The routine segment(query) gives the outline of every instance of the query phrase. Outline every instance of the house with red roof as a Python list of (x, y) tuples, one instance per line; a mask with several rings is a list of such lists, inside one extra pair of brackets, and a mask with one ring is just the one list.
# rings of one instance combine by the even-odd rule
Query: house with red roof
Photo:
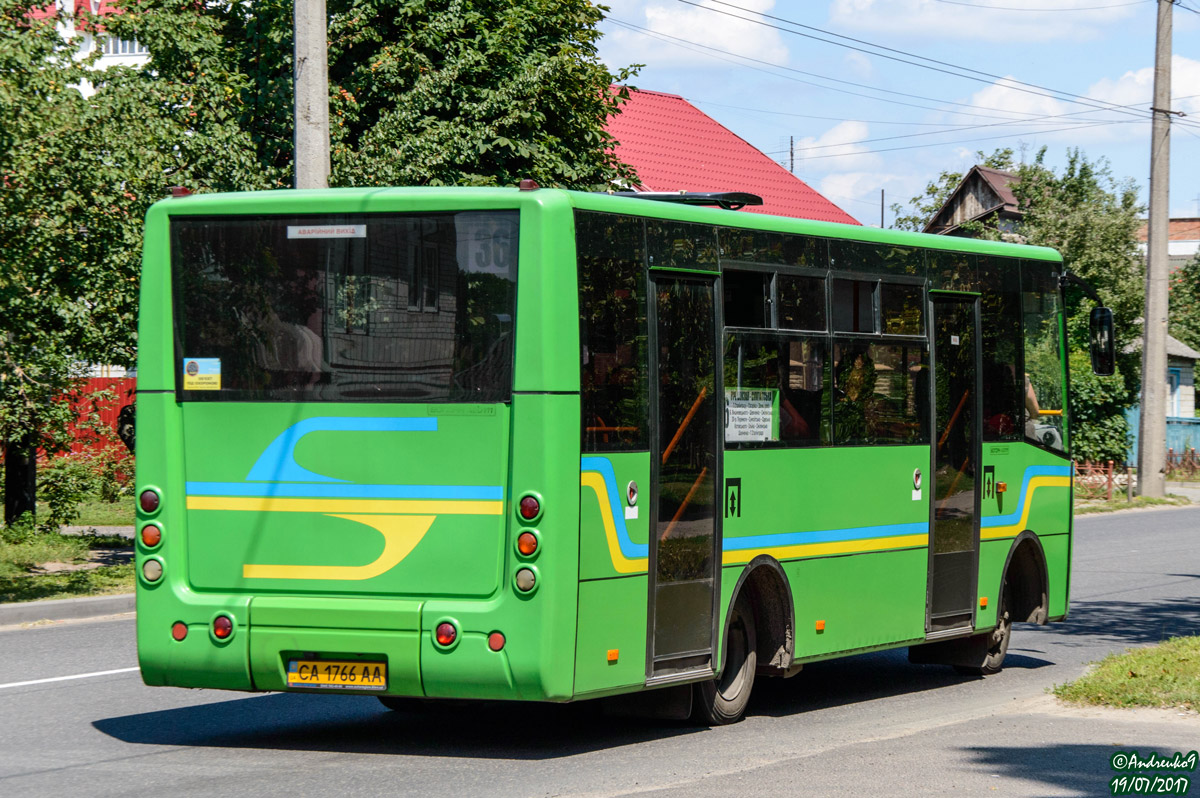
[(746, 206), (742, 211), (858, 225), (858, 221), (766, 155), (678, 95), (643, 90), (629, 89), (629, 102), (623, 105), (621, 113), (610, 117), (606, 129), (617, 140), (616, 153), (620, 160), (634, 167), (639, 177), (636, 191), (671, 192), (681, 191), (696, 192), (739, 191), (762, 196), (763, 206)]

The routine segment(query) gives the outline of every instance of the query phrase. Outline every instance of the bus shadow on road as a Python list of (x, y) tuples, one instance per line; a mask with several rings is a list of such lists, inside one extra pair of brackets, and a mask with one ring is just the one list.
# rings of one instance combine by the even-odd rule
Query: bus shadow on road
[(371, 697), (292, 694), (270, 694), (98, 720), (92, 723), (98, 731), (127, 743), (161, 746), (235, 748), (421, 756), (532, 760), (552, 759), (705, 731), (700, 727), (682, 722), (631, 720), (603, 716), (596, 701), (564, 705), (504, 702), (469, 702), (432, 706), (420, 712), (389, 712)]
[[(1066, 621), (1052, 625), (1048, 630), (1059, 635), (1059, 644), (1070, 645), (1077, 643), (1071, 638), (1079, 638), (1078, 644), (1087, 645), (1110, 641), (1125, 646), (1153, 644), (1174, 637), (1200, 634), (1200, 596), (1142, 601), (1072, 601), (1070, 613)], [(1168, 574), (1164, 576), (1187, 581), (1200, 580), (1200, 574)]]
[[(424, 712), (391, 712), (370, 697), (302, 694), (267, 694), (103, 719), (92, 723), (98, 731), (124, 742), (142, 745), (233, 748), (422, 756), (543, 760), (704, 732), (705, 728), (685, 722), (606, 717), (599, 702), (588, 701), (565, 705), (501, 702), (432, 703)], [(973, 680), (946, 666), (908, 664), (905, 648), (810, 664), (794, 679), (757, 679), (748, 714), (767, 716), (792, 715), (903, 694), (939, 690)], [(1010, 650), (1005, 668), (1039, 668), (1052, 663)]]
[[(917, 665), (907, 662), (907, 650), (903, 648), (808, 664), (796, 677), (785, 680), (769, 679), (756, 681), (749, 708), (749, 714), (780, 716), (796, 714), (906, 694), (914, 694), (950, 688), (965, 682), (978, 681), (980, 677), (960, 674), (951, 667), (942, 665)], [(1044, 659), (1023, 653), (1015, 646), (1010, 649), (1004, 663), (1004, 670), (1041, 668), (1054, 664)]]

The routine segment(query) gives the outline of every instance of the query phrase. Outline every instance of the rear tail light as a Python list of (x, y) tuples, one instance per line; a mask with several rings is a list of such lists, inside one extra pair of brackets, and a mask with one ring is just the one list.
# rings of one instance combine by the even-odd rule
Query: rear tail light
[(144, 513), (151, 514), (157, 511), (160, 505), (160, 497), (158, 493), (150, 488), (141, 492), (139, 499), (139, 506)]
[(495, 652), (498, 652), (503, 649), (506, 641), (505, 637), (502, 633), (497, 631), (490, 634), (488, 638), (488, 643), (489, 649)]
[(156, 582), (160, 580), (163, 574), (163, 567), (161, 562), (155, 559), (147, 559), (143, 564), (142, 568), (143, 576), (148, 582)]
[(532, 495), (525, 495), (520, 499), (519, 506), (519, 511), (520, 515), (524, 520), (531, 521), (537, 518), (540, 514), (541, 510), (540, 503), (536, 497)]
[(523, 555), (528, 557), (534, 554), (538, 548), (538, 537), (531, 532), (527, 531), (520, 534), (517, 540), (517, 547), (519, 552)]
[(173, 624), (171, 633), (174, 640), (181, 641), (185, 639), (188, 633), (188, 626), (182, 622), (177, 622)]
[(213, 635), (217, 638), (223, 640), (229, 638), (233, 631), (233, 621), (227, 616), (223, 615), (219, 615), (213, 620), (212, 627)]
[(150, 524), (142, 528), (141, 533), (141, 540), (144, 545), (149, 548), (153, 548), (161, 542), (162, 536), (162, 532), (161, 528), (154, 524)]
[(449, 646), (453, 644), (457, 637), (457, 630), (455, 626), (448, 622), (442, 622), (436, 627), (435, 634), (437, 643), (442, 646)]

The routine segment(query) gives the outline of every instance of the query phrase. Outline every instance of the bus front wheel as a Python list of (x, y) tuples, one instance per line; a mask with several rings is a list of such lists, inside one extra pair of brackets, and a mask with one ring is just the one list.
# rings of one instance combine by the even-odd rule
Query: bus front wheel
[(725, 666), (719, 679), (697, 683), (695, 687), (693, 715), (695, 720), (712, 725), (723, 725), (738, 722), (743, 718), (753, 685), (757, 664), (756, 640), (754, 610), (745, 595), (738, 597), (730, 621), (729, 630), (725, 645), (726, 651)]
[(1006, 584), (1002, 595), (995, 628), (988, 635), (988, 646), (982, 659), (978, 665), (954, 665), (957, 671), (965, 675), (994, 675), (1001, 671), (1011, 636), (1012, 626), (1012, 620), (1006, 597), (1008, 592)]

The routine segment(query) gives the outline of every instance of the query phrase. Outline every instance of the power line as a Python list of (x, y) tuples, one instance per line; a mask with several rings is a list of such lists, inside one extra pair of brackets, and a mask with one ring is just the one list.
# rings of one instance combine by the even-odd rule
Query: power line
[[(989, 110), (1010, 114), (1024, 114), (1031, 117), (1030, 112), (1017, 112), (906, 93), (849, 81), (791, 67), (776, 64), (645, 28), (610, 16), (608, 20), (620, 26), (648, 36), (673, 43), (686, 49), (716, 53), (742, 60), (734, 61), (714, 56), (722, 60), (806, 85), (872, 100), (937, 112), (982, 118), (1009, 120), (1021, 118), (1012, 116), (998, 116), (975, 112), (967, 113), (883, 98), (820, 84), (783, 74), (772, 70), (782, 70), (819, 79), (882, 93), (923, 100), (941, 105), (953, 105), (967, 108)], [(752, 67), (740, 62), (745, 61), (770, 67), (770, 70)]]
[[(934, 142), (896, 147), (845, 153), (836, 153), (809, 157), (804, 160), (813, 160), (843, 157), (859, 156), (938, 146), (943, 146), (1001, 139), (1017, 136), (1027, 135), (1028, 131), (1004, 134), (995, 136), (983, 137), (945, 142)], [(1099, 122), (1090, 124), (1072, 125), (1036, 132), (1040, 133), (1049, 133), (1080, 130), (1090, 128), (1124, 123), (1122, 119), (1109, 122)]]
[[(997, 81), (1006, 82), (1005, 87), (1021, 92), (1086, 106), (1101, 110), (1111, 110), (1118, 107), (1113, 104), (1065, 91), (1028, 83), (963, 66), (926, 57), (898, 49), (835, 33), (784, 18), (751, 10), (722, 0), (705, 0), (711, 4), (724, 6), (779, 22), (870, 47), (884, 52), (876, 52), (794, 30), (753, 18), (742, 16), (691, 0), (676, 0), (681, 3), (715, 13), (817, 41), (960, 78), (993, 85)], [(1143, 116), (1133, 111), (1121, 110), (1128, 115)], [(886, 52), (897, 53), (907, 58), (887, 55)], [(965, 73), (972, 73), (991, 79), (987, 80)], [(951, 69), (944, 69), (930, 64), (935, 64)]]
[(1108, 9), (1143, 4), (1149, 2), (1155, 2), (1158, 0), (1133, 0), (1133, 2), (1125, 2), (1106, 5), (1083, 7), (1046, 8), (1020, 7), (1013, 7), (982, 5), (974, 3), (963, 2), (959, 0), (935, 0), (938, 2), (986, 10), (1026, 11), (1047, 12), (1055, 13), (1059, 12), (1084, 11)]

